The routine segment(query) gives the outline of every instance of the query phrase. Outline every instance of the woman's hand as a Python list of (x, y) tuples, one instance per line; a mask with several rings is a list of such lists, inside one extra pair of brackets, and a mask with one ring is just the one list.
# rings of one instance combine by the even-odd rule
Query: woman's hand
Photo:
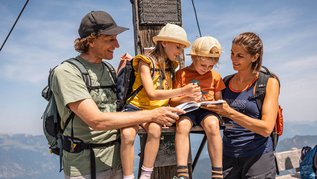
[(220, 104), (215, 104), (204, 106), (202, 106), (200, 107), (214, 112), (220, 115), (220, 116), (227, 117), (229, 118), (232, 113), (234, 109), (231, 108), (226, 101)]

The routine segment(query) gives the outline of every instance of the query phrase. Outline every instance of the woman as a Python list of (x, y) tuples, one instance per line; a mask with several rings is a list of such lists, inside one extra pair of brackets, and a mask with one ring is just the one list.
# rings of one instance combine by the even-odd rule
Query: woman
[(222, 105), (208, 105), (209, 109), (223, 116), (225, 123), (225, 127), (223, 139), (223, 164), (224, 178), (230, 179), (247, 178), (275, 178), (275, 165), (272, 140), (270, 135), (274, 127), (278, 108), (279, 84), (277, 79), (273, 78), (269, 78), (266, 88), (266, 95), (263, 102), (262, 111), (260, 111), (253, 96), (256, 82), (258, 78), (260, 69), (262, 64), (263, 44), (260, 38), (257, 34), (250, 32), (247, 32), (237, 35), (232, 42), (231, 56), (233, 68), (236, 72), (229, 81), (227, 87), (223, 92), (223, 99), (227, 102)]

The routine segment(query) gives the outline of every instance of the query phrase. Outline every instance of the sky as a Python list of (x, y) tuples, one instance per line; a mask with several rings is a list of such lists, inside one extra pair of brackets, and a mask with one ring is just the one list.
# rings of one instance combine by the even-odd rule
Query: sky
[[(47, 83), (48, 70), (64, 60), (78, 55), (73, 46), (73, 42), (78, 36), (78, 27), (83, 16), (93, 10), (101, 10), (106, 11), (112, 15), (118, 25), (130, 28), (130, 30), (123, 33), (118, 36), (120, 48), (115, 51), (114, 59), (110, 62), (117, 68), (120, 56), (126, 52), (134, 55), (134, 43), (132, 15), (132, 7), (129, 0), (96, 0), (92, 1), (82, 0), (57, 0), (53, 1), (45, 0), (31, 0), (28, 4), (6, 43), (0, 53), (0, 133), (7, 134), (23, 133), (36, 135), (42, 133), (42, 123), (41, 116), (47, 103), (41, 96), (41, 91)], [(317, 102), (317, 13), (315, 9), (317, 5), (317, 1), (311, 0), (300, 1), (296, 0), (269, 0), (265, 1), (259, 0), (228, 0), (224, 1), (214, 0), (194, 0), (202, 35), (211, 35), (219, 40), (223, 48), (223, 54), (215, 70), (224, 76), (234, 73), (230, 59), (231, 43), (233, 38), (240, 33), (248, 31), (255, 32), (261, 37), (264, 44), (263, 64), (278, 75), (281, 81), (281, 91), (279, 101), (282, 106), (285, 121), (300, 121), (317, 122), (317, 114), (316, 110)], [(0, 9), (0, 40), (1, 46), (25, 3), (24, 0), (1, 0)], [(188, 39), (192, 42), (198, 37), (199, 33), (191, 0), (181, 0), (183, 26), (187, 33)], [(186, 65), (190, 64), (190, 59), (186, 57)], [(186, 48), (185, 53), (190, 50)]]

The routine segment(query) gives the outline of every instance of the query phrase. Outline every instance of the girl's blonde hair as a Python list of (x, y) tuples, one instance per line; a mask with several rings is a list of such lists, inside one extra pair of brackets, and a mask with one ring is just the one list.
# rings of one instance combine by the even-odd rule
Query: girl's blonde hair
[(158, 41), (154, 49), (149, 51), (147, 54), (154, 57), (154, 60), (156, 60), (156, 62), (161, 70), (161, 73), (164, 73), (163, 75), (165, 76), (165, 72), (167, 68), (169, 68), (173, 79), (175, 72), (175, 68), (171, 61), (169, 60), (165, 60), (168, 58), (166, 54), (163, 46), (161, 41)]

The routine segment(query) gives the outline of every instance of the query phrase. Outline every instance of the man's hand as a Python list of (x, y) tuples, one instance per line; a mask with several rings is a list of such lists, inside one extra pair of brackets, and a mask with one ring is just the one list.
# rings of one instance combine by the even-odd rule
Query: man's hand
[(155, 122), (163, 126), (172, 126), (172, 124), (176, 122), (179, 118), (180, 113), (181, 114), (182, 114), (186, 113), (181, 109), (176, 108), (172, 107), (161, 107), (150, 111), (153, 117), (152, 120), (152, 122)]

